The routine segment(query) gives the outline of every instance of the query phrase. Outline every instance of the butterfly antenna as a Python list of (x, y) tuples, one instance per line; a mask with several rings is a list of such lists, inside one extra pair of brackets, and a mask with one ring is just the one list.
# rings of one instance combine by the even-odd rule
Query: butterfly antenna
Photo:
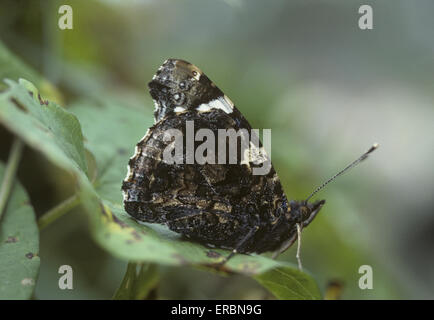
[(371, 153), (379, 147), (378, 143), (374, 143), (371, 148), (357, 159), (333, 176), (321, 185), (314, 190), (305, 201), (306, 202), (322, 189), (328, 184), (344, 173), (350, 169), (354, 167), (367, 158), (369, 155)]

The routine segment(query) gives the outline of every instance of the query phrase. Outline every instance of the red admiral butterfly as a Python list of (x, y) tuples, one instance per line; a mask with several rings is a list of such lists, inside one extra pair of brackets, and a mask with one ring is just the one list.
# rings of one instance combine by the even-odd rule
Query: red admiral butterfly
[[(245, 253), (274, 251), (278, 254), (290, 247), (300, 235), (302, 229), (310, 224), (326, 201), (307, 202), (313, 195), (336, 177), (366, 158), (377, 146), (375, 145), (367, 152), (316, 190), (305, 201), (288, 201), (284, 193), (279, 179), (270, 161), (270, 168), (266, 174), (258, 175), (253, 172), (262, 162), (252, 156), (243, 159), (244, 150), (236, 146), (237, 162), (214, 161), (217, 154), (208, 151), (207, 159), (212, 161), (200, 164), (191, 162), (186, 151), (182, 151), (175, 163), (164, 162), (165, 152), (175, 141), (167, 135), (175, 129), (182, 133), (181, 144), (193, 143), (196, 150), (200, 145), (199, 141), (188, 141), (186, 124), (193, 121), (196, 132), (204, 128), (217, 135), (221, 129), (239, 131), (245, 129), (249, 134), (253, 131), (249, 123), (224, 93), (197, 67), (183, 60), (168, 59), (158, 70), (148, 85), (156, 108), (154, 113), (155, 123), (137, 145), (135, 154), (129, 161), (128, 174), (122, 185), (125, 209), (127, 213), (137, 220), (152, 223), (165, 224), (172, 230), (205, 245), (233, 250), (226, 260), (236, 253)], [(225, 139), (216, 152), (229, 149), (229, 142)], [(228, 160), (225, 154), (222, 160)], [(258, 147), (263, 151), (262, 144)]]

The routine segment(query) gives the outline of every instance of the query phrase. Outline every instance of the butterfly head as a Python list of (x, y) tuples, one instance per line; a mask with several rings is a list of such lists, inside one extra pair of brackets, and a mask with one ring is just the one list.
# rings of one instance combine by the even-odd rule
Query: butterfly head
[(155, 103), (155, 110), (154, 115), (156, 123), (171, 113), (185, 112), (194, 108), (203, 103), (206, 103), (222, 95), (222, 92), (211, 82), (207, 76), (203, 74), (201, 70), (192, 64), (183, 60), (175, 59), (167, 59), (157, 71), (148, 85), (151, 95)]
[(306, 201), (290, 201), (290, 210), (288, 216), (290, 220), (294, 223), (302, 223), (305, 228), (313, 219), (320, 210), (325, 203), (325, 200), (321, 200), (313, 203), (309, 203)]

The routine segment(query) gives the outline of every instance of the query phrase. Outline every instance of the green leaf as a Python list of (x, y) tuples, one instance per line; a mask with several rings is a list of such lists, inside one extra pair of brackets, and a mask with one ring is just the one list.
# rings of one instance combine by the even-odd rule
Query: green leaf
[(308, 300), (315, 299), (313, 300), (321, 299), (321, 294), (317, 285), (313, 278), (309, 275), (294, 268), (280, 267), (255, 276), (256, 280), (271, 292), (279, 299)]
[(74, 115), (52, 102), (45, 100), (28, 81), (21, 80), (19, 84), (10, 80), (4, 80), (9, 86), (9, 88), (0, 93), (0, 121), (4, 126), (17, 135), (27, 144), (31, 147), (40, 151), (56, 164), (61, 167), (75, 174), (85, 174), (87, 171), (87, 167), (80, 124)]
[[(56, 102), (61, 103), (63, 100), (62, 96), (58, 90), (49, 82), (38, 74), (34, 69), (27, 65), (19, 59), (0, 41), (0, 80), (7, 78), (17, 81), (20, 78), (26, 78), (39, 87), (43, 95), (47, 97)], [(3, 82), (0, 82), (0, 89), (3, 89), (7, 87)]]
[(118, 300), (124, 300), (131, 299), (142, 300), (146, 298), (150, 292), (156, 285), (159, 279), (156, 265), (152, 264), (141, 264), (138, 273), (137, 270), (137, 263), (128, 263), (127, 270), (123, 280), (120, 286), (114, 295), (113, 299)]
[[(33, 209), (30, 204), (28, 196), (23, 187), (16, 180), (15, 182), (6, 209), (0, 221), (0, 299), (27, 299), (31, 298), (39, 271), (40, 259), (38, 255), (39, 249), (39, 234)], [(0, 162), (0, 177), (4, 176), (4, 166)]]

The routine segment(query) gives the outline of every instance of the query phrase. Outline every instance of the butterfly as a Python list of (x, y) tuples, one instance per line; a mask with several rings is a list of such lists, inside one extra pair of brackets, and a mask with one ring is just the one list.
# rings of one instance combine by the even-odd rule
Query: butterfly
[[(201, 130), (207, 130), (217, 136), (221, 130), (240, 132), (246, 132), (253, 135), (254, 131), (249, 123), (228, 97), (196, 66), (183, 60), (175, 59), (167, 59), (148, 83), (149, 90), (155, 104), (154, 124), (136, 146), (135, 153), (130, 159), (128, 165), (128, 173), (122, 185), (125, 211), (136, 220), (151, 223), (165, 224), (170, 229), (194, 241), (208, 246), (232, 250), (226, 261), (236, 253), (260, 253), (272, 251), (278, 254), (290, 247), (300, 236), (301, 230), (311, 223), (324, 205), (325, 199), (311, 203), (306, 200), (300, 201), (288, 201), (278, 176), (260, 142), (258, 148), (263, 157), (254, 156), (252, 152), (243, 158), (245, 150), (237, 145), (235, 149), (237, 161), (215, 161), (218, 153), (231, 147), (226, 139), (218, 147), (216, 153), (209, 151), (206, 156), (207, 162), (193, 162), (185, 147), (178, 155), (177, 162), (169, 163), (164, 159), (167, 154), (173, 155), (173, 147), (174, 139), (168, 133), (176, 131), (180, 133), (182, 146), (190, 143), (196, 151), (201, 142), (188, 135), (188, 124), (193, 123), (196, 135)], [(264, 174), (254, 174), (254, 170), (265, 161), (270, 161), (270, 169)], [(228, 156), (224, 154), (222, 160), (227, 160)]]

